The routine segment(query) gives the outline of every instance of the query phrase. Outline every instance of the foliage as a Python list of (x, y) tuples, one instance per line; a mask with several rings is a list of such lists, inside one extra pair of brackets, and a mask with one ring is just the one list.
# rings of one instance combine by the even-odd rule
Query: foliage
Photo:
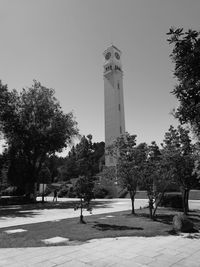
[(104, 166), (103, 170), (97, 175), (97, 183), (99, 187), (106, 189), (107, 193), (107, 196), (105, 197), (109, 198), (118, 197), (117, 186), (116, 168), (113, 166), (108, 166), (110, 167)]
[(189, 131), (185, 129), (180, 126), (176, 129), (172, 126), (170, 126), (169, 131), (165, 135), (163, 147), (163, 151), (162, 156), (165, 163), (165, 172), (171, 177), (171, 181), (178, 185), (182, 193), (183, 204), (183, 208), (185, 215), (188, 211), (188, 204), (189, 192), (190, 190), (196, 182), (197, 178), (193, 171), (194, 167), (194, 162), (195, 162), (193, 154), (194, 147), (191, 143), (191, 140), (189, 136)]
[(51, 179), (51, 175), (50, 171), (47, 166), (43, 165), (39, 173), (38, 180), (39, 183), (47, 184), (51, 182), (50, 177)]
[(101, 171), (102, 167), (104, 163), (104, 146), (105, 146), (104, 142), (100, 142), (98, 143), (92, 142), (92, 135), (88, 135), (86, 136), (82, 136), (79, 143), (75, 146), (73, 146), (69, 152), (68, 156), (65, 159), (63, 166), (59, 167), (59, 175), (61, 180), (67, 180), (88, 174), (94, 176)]
[(75, 185), (75, 191), (78, 198), (80, 198), (80, 204), (74, 208), (76, 209), (80, 208), (80, 213), (81, 211), (80, 217), (80, 221), (81, 223), (85, 223), (83, 219), (83, 210), (84, 208), (88, 210), (89, 211), (91, 211), (90, 202), (94, 197), (94, 191), (93, 193), (94, 186), (94, 182), (91, 176), (80, 176)]
[[(30, 193), (34, 191), (34, 183), (36, 182), (43, 163), (45, 162), (47, 156), (55, 153), (56, 151), (59, 152), (71, 142), (72, 138), (78, 134), (77, 126), (72, 113), (64, 114), (57, 100), (54, 95), (54, 90), (45, 87), (35, 80), (32, 87), (24, 89), (19, 93), (15, 90), (8, 92), (7, 87), (0, 84), (1, 97), (0, 118), (1, 130), (7, 142), (10, 165), (9, 170), (9, 180), (15, 185), (24, 187)], [(15, 175), (15, 171), (17, 171), (17, 175)]]
[(53, 154), (54, 155), (47, 155), (47, 157), (45, 163), (47, 166), (50, 172), (51, 176), (51, 182), (55, 182), (56, 178), (57, 180), (59, 176), (59, 167), (64, 165), (66, 161), (65, 158), (59, 157), (58, 156)]
[(105, 198), (108, 194), (109, 193), (107, 189), (108, 188), (101, 187), (103, 186), (96, 185), (94, 188), (94, 198)]
[(182, 197), (180, 193), (178, 192), (167, 192), (163, 197), (159, 205), (161, 206), (174, 208), (179, 209), (183, 208), (182, 207)]
[(65, 197), (67, 197), (69, 190), (67, 187), (64, 187), (60, 189), (58, 193), (58, 197), (60, 198)]
[(132, 204), (132, 213), (135, 214), (134, 204), (134, 200), (138, 184), (141, 178), (141, 174), (142, 166), (147, 156), (147, 146), (144, 142), (136, 146), (136, 135), (131, 135), (127, 133), (119, 137), (108, 147), (108, 153), (109, 153), (116, 158), (117, 162), (116, 171), (117, 169), (117, 180), (120, 185), (123, 189), (127, 189), (130, 195)]
[(186, 32), (183, 31), (183, 28), (171, 28), (168, 33), (169, 37), (168, 42), (173, 45), (173, 49), (171, 55), (172, 60), (175, 65), (174, 70), (174, 75), (177, 79), (177, 84), (174, 89), (173, 93), (179, 101), (179, 106), (176, 111), (175, 115), (179, 120), (181, 124), (188, 123), (192, 126), (192, 128), (198, 137), (200, 138), (200, 78), (200, 71), (199, 73), (200, 65), (200, 32), (191, 29)]
[[(166, 180), (163, 181), (163, 177), (160, 170), (161, 164), (161, 153), (159, 148), (155, 142), (152, 142), (150, 146), (148, 146), (147, 151), (148, 149), (146, 160), (145, 160), (141, 171), (142, 173), (140, 181), (140, 186), (147, 191), (147, 195), (149, 200), (149, 204), (150, 218), (153, 219), (155, 215), (157, 208), (162, 196), (163, 196), (166, 187), (165, 184)], [(155, 208), (154, 210), (154, 206), (155, 204)]]

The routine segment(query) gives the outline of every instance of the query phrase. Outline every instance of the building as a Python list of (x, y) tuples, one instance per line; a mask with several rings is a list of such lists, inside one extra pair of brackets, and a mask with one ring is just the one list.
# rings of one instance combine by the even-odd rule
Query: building
[[(121, 60), (121, 52), (118, 48), (111, 44), (103, 53), (105, 61), (104, 64), (104, 95), (105, 125), (105, 151), (107, 146), (111, 144), (116, 138), (125, 133), (125, 124), (124, 109), (123, 86), (123, 74)], [(112, 157), (106, 154), (105, 155), (105, 165), (109, 167), (110, 166), (116, 166), (116, 160)]]

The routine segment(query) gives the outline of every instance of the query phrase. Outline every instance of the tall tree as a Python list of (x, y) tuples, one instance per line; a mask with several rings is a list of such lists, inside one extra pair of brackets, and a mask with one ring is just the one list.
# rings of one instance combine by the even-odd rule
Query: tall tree
[(61, 171), (64, 175), (66, 180), (72, 178), (78, 177), (79, 176), (88, 175), (94, 176), (101, 171), (101, 167), (104, 161), (104, 146), (105, 146), (104, 142), (96, 143), (92, 141), (92, 135), (90, 134), (86, 136), (82, 136), (82, 137), (79, 143), (74, 147), (73, 146), (71, 150), (66, 158), (66, 161), (64, 166), (62, 166)]
[[(149, 200), (149, 204), (150, 218), (153, 219), (155, 215), (157, 208), (162, 196), (163, 196), (165, 189), (165, 184), (163, 181), (163, 176), (162, 176), (160, 171), (161, 153), (159, 148), (155, 142), (152, 142), (150, 146), (148, 146), (148, 154), (142, 166), (141, 171), (142, 174), (139, 183), (142, 187), (144, 189), (147, 191), (147, 195)], [(155, 204), (155, 209), (154, 207)]]
[(141, 174), (142, 166), (146, 160), (147, 154), (147, 146), (144, 142), (136, 146), (136, 135), (131, 135), (127, 133), (119, 137), (109, 146), (107, 151), (116, 158), (117, 162), (116, 170), (117, 180), (121, 187), (125, 189), (129, 192), (131, 200), (132, 208), (132, 214), (135, 214), (134, 201), (137, 188), (139, 181), (141, 178)]
[(177, 84), (174, 89), (172, 93), (175, 95), (179, 102), (179, 106), (176, 111), (175, 115), (179, 120), (181, 124), (189, 123), (194, 131), (200, 140), (200, 71), (200, 32), (193, 30), (189, 30), (185, 33), (182, 28), (171, 28), (168, 33), (167, 33), (169, 37), (168, 41), (173, 47), (171, 55), (172, 60), (175, 65), (174, 71), (174, 75), (177, 79)]
[(193, 148), (189, 134), (189, 131), (185, 129), (180, 126), (176, 129), (171, 125), (169, 129), (165, 136), (162, 154), (163, 159), (166, 163), (166, 172), (170, 173), (171, 178), (172, 182), (175, 182), (179, 187), (182, 193), (183, 207), (184, 213), (187, 214), (188, 210), (188, 205), (189, 193), (191, 189), (196, 182), (196, 174), (193, 173), (194, 167), (194, 163)]
[[(19, 93), (15, 90), (9, 92), (6, 86), (0, 85), (3, 93), (1, 101), (3, 104), (0, 108), (0, 116), (1, 130), (7, 142), (10, 156), (10, 173), (9, 178), (11, 182), (17, 185), (24, 186), (29, 193), (33, 193), (34, 189), (34, 185), (37, 181), (39, 173), (47, 155), (50, 155), (59, 152), (71, 142), (72, 138), (78, 134), (77, 126), (72, 113), (64, 114), (57, 100), (54, 95), (54, 90), (42, 86), (40, 82), (34, 81), (33, 86), (23, 90)], [(14, 174), (13, 169), (14, 171), (19, 164), (21, 167), (22, 180), (19, 184)]]

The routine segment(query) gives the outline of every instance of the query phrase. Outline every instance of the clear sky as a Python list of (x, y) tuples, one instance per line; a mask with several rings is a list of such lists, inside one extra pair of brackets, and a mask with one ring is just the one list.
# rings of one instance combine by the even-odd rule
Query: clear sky
[(73, 111), (77, 121), (81, 134), (92, 134), (94, 141), (104, 141), (104, 102), (103, 71), (103, 51), (112, 43), (122, 51), (122, 60), (124, 75), (124, 94), (126, 130), (132, 134), (137, 134), (137, 141), (149, 143), (154, 140), (159, 144), (163, 141), (164, 134), (171, 124), (176, 125), (177, 123), (169, 113), (177, 104), (175, 97), (170, 93), (176, 82), (173, 76), (173, 65), (169, 57), (171, 49), (166, 40), (166, 34), (171, 26), (190, 28), (199, 30), (200, 0), (91, 0), (0, 0), (0, 78), (4, 84), (8, 84), (9, 89), (15, 89), (19, 90), (24, 87), (31, 86), (33, 79), (39, 80), (44, 86), (56, 89), (56, 96), (65, 112)]

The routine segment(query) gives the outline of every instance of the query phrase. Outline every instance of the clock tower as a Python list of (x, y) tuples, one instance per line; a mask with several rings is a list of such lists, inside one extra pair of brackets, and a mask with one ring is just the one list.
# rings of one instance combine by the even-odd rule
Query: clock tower
[[(103, 53), (105, 61), (104, 64), (104, 99), (105, 121), (105, 152), (107, 146), (111, 144), (116, 138), (125, 133), (125, 125), (124, 110), (123, 87), (123, 74), (121, 60), (121, 52), (118, 48), (111, 44)], [(116, 166), (116, 160), (111, 156), (105, 154), (105, 166)]]

